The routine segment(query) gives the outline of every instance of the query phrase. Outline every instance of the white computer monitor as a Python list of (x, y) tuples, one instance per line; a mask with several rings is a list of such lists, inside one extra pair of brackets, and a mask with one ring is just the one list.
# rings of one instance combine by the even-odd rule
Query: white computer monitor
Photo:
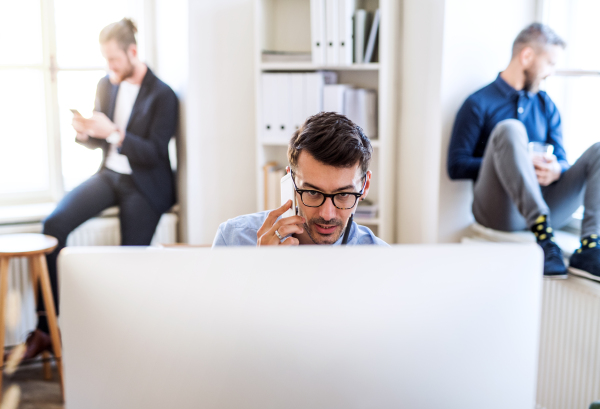
[(66, 248), (59, 257), (61, 288), (61, 318), (67, 408), (204, 408), (319, 408), (530, 409), (534, 406), (541, 302), (542, 254), (535, 244), (485, 244), (372, 247), (229, 248), (188, 250), (143, 248)]

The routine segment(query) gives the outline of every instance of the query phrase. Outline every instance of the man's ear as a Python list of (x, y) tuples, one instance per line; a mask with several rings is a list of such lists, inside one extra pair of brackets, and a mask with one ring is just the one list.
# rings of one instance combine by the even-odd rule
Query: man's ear
[(372, 173), (370, 170), (366, 172), (365, 176), (367, 180), (366, 179), (365, 188), (363, 194), (360, 198), (360, 201), (364, 200), (366, 197), (368, 193), (370, 187), (370, 183), (372, 175)]
[(520, 62), (523, 67), (527, 67), (531, 66), (532, 62), (534, 61), (535, 57), (536, 54), (534, 49), (530, 46), (526, 46), (520, 51), (519, 56)]
[(133, 58), (137, 57), (138, 53), (137, 46), (136, 44), (131, 44), (128, 46), (127, 53), (129, 56), (129, 57)]

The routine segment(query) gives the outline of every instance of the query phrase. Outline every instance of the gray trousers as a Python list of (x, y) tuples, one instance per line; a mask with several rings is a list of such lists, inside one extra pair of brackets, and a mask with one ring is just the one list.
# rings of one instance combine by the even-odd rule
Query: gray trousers
[(532, 226), (539, 215), (548, 215), (549, 225), (557, 229), (568, 223), (574, 211), (583, 203), (585, 208), (581, 231), (583, 238), (592, 234), (600, 234), (600, 143), (594, 144), (566, 171), (561, 176), (559, 180), (546, 187), (539, 186), (532, 162), (528, 152), (528, 140), (526, 128), (519, 120), (509, 119), (498, 123), (492, 132), (485, 151), (478, 178), (474, 185), (473, 214), (478, 223), (493, 229), (505, 231), (514, 231), (523, 230)]

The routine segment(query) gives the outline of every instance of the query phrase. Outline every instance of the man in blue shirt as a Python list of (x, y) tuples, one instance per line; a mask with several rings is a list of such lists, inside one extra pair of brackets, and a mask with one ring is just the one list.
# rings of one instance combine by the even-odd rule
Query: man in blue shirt
[(340, 244), (357, 245), (387, 245), (366, 227), (357, 225), (352, 219), (358, 201), (364, 200), (368, 193), (372, 174), (368, 169), (372, 153), (372, 146), (360, 127), (342, 115), (330, 112), (322, 112), (311, 117), (293, 134), (288, 147), (288, 158), (290, 165), (286, 170), (292, 177), (298, 206), (296, 216), (280, 217), (293, 205), (291, 200), (272, 212), (263, 212), (237, 217), (221, 224), (214, 239), (213, 246), (266, 245)]
[[(565, 42), (548, 27), (535, 22), (524, 29), (514, 41), (511, 60), (506, 70), (500, 73), (495, 81), (471, 95), (458, 112), (453, 131), (448, 156), (448, 174), (453, 179), (472, 179), (474, 183), (473, 213), (476, 220), (486, 227), (506, 231), (515, 231), (529, 228), (534, 232), (545, 255), (544, 272), (546, 276), (565, 278), (567, 273), (561, 252), (554, 240), (553, 229), (562, 227), (569, 221), (573, 212), (583, 203), (586, 209), (582, 227), (582, 245), (570, 259), (570, 272), (600, 280), (600, 247), (598, 241), (600, 224), (600, 144), (593, 145), (571, 167), (567, 161), (562, 139), (561, 120), (558, 110), (548, 95), (539, 89), (540, 82), (553, 73), (557, 57), (565, 46)], [(552, 146), (545, 154), (534, 154), (531, 141)]]

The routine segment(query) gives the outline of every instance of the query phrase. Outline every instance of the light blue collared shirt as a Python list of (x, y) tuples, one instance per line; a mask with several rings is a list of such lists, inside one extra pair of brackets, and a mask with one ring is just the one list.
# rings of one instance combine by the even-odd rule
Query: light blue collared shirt
[[(263, 224), (269, 212), (265, 211), (241, 216), (224, 222), (219, 227), (213, 242), (213, 247), (220, 246), (242, 246), (246, 245), (257, 246), (257, 232)], [(347, 245), (382, 245), (387, 246), (388, 244), (374, 235), (370, 229), (353, 222), (350, 231), (348, 238)], [(333, 245), (341, 245), (343, 239), (342, 235)]]

